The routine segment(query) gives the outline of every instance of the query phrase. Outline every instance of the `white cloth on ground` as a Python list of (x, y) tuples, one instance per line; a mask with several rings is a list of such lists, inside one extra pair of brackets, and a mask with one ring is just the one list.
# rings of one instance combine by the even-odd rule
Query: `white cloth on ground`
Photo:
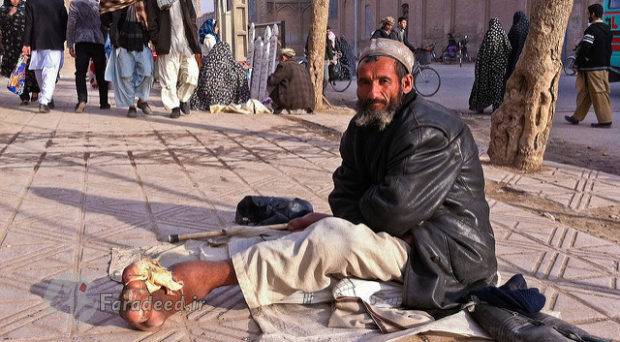
[(256, 114), (272, 114), (273, 112), (259, 101), (254, 99), (249, 99), (246, 103), (242, 104), (218, 105), (220, 104), (210, 105), (209, 112), (214, 114), (217, 113), (236, 113), (249, 115)]

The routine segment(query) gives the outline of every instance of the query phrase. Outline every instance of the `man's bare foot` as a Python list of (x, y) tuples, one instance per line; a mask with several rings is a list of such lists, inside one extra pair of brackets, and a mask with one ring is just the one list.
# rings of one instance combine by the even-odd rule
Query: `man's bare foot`
[(220, 286), (236, 284), (236, 279), (231, 261), (214, 262), (200, 261), (191, 261), (174, 265), (171, 270), (174, 280), (183, 284), (182, 291), (171, 291), (164, 288), (149, 294), (145, 282), (137, 279), (137, 273), (136, 262), (130, 265), (123, 271), (122, 281), (125, 285), (120, 295), (121, 303), (119, 314), (134, 328), (147, 331), (158, 330), (168, 318), (195, 300), (204, 299), (210, 291)]

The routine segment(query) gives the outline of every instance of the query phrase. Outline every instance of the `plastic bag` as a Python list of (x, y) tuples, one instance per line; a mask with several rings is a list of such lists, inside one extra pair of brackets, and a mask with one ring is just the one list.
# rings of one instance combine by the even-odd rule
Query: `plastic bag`
[(301, 217), (313, 212), (313, 208), (310, 202), (297, 198), (287, 198), (259, 196), (246, 196), (237, 206), (235, 218), (235, 222), (242, 225), (269, 225), (286, 223), (295, 218)]
[(18, 95), (22, 95), (25, 87), (26, 81), (26, 74), (28, 66), (27, 60), (24, 56), (20, 56), (16, 66), (9, 78), (9, 82), (7, 87), (9, 91), (13, 93)]

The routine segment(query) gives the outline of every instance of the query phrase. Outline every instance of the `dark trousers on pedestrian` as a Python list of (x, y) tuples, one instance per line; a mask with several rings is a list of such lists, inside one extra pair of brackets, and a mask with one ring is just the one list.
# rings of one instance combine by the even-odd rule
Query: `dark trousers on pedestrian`
[(34, 71), (30, 70), (26, 70), (26, 80), (24, 90), (20, 98), (23, 101), (30, 101), (34, 102), (37, 100), (39, 91), (40, 91), (36, 78)]
[(78, 102), (87, 102), (88, 98), (86, 76), (88, 71), (89, 63), (91, 59), (95, 65), (95, 73), (99, 91), (100, 101), (100, 105), (108, 105), (108, 85), (105, 79), (106, 60), (104, 46), (103, 44), (91, 43), (75, 43), (75, 52), (76, 56), (75, 61), (76, 72), (75, 77), (76, 87), (78, 95)]

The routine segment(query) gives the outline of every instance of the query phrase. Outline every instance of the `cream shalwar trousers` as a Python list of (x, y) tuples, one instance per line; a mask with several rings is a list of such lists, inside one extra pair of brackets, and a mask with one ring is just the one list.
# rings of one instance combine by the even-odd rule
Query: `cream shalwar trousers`
[(302, 231), (293, 233), (276, 240), (262, 242), (232, 256), (232, 261), (239, 284), (249, 308), (254, 308), (276, 303), (299, 291), (310, 293), (329, 288), (333, 281), (347, 277), (383, 281), (402, 281), (404, 272), (408, 259), (409, 245), (402, 240), (385, 233), (376, 233), (363, 224), (355, 225), (345, 220), (337, 218), (326, 218)]
[(177, 53), (171, 53), (164, 55), (158, 55), (158, 67), (159, 81), (162, 87), (161, 96), (164, 107), (169, 111), (180, 106), (180, 102), (188, 102), (195, 90), (198, 84), (199, 68), (194, 55), (188, 55)]

